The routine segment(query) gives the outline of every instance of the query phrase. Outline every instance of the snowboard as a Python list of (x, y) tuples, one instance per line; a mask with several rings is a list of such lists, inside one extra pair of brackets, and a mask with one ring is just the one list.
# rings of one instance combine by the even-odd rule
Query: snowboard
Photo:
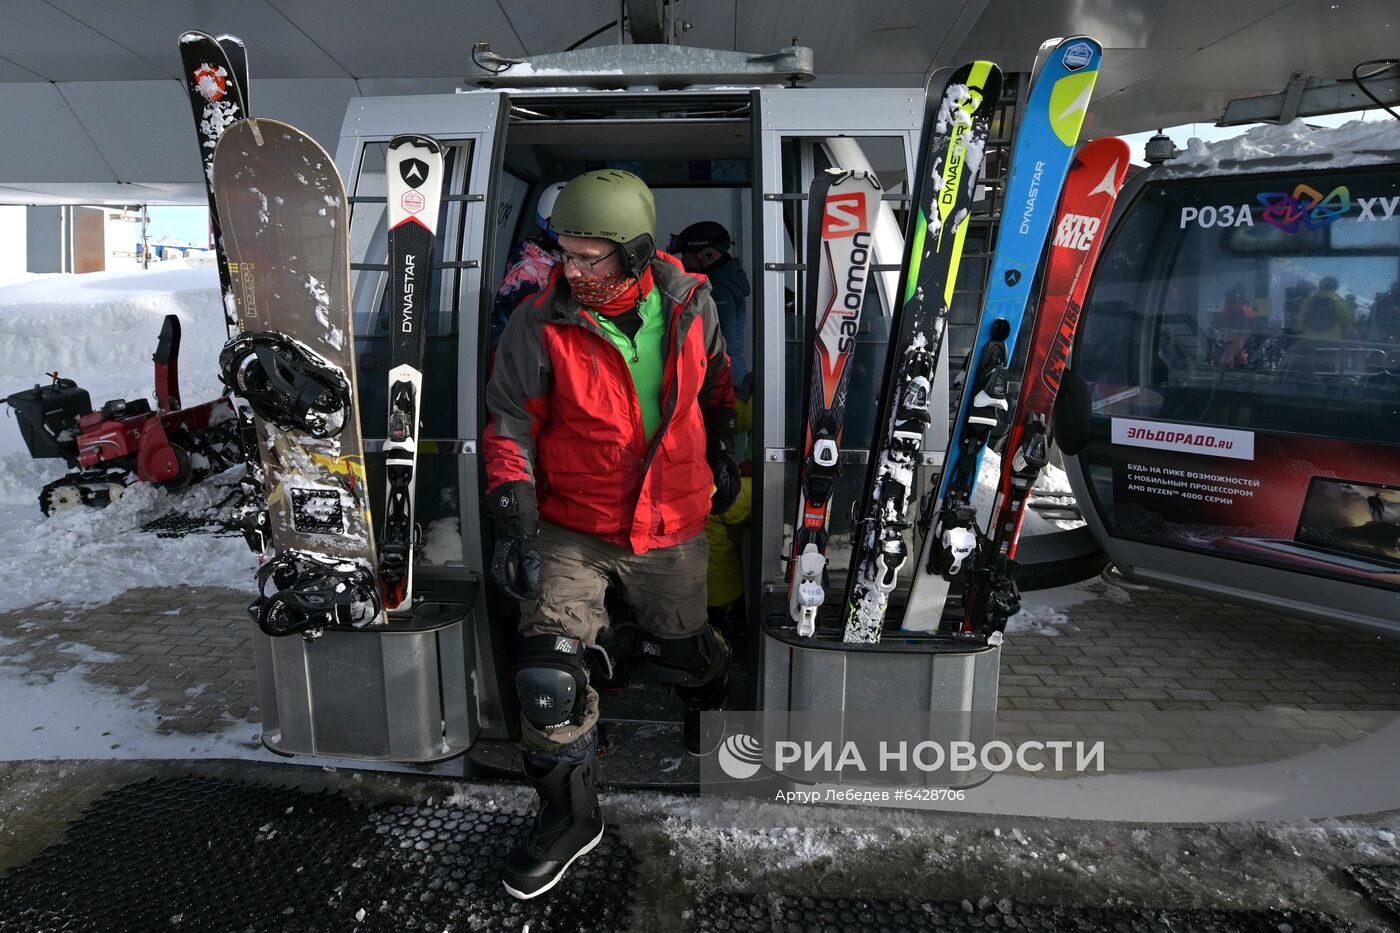
[(331, 158), (314, 140), (290, 124), (263, 118), (242, 120), (225, 130), (216, 147), (213, 182), (236, 307), (245, 331), (225, 346), (220, 360), (223, 378), (253, 409), (267, 500), (267, 532), (271, 553), (258, 572), (259, 594), (249, 611), (269, 636), (316, 632), (328, 624), (373, 624), (381, 613), (359, 417), (355, 407), (354, 339), (349, 292), (348, 204), (343, 184)]
[(813, 180), (809, 192), (808, 268), (806, 302), (812, 350), (808, 358), (807, 389), (798, 500), (789, 568), (789, 612), (801, 637), (814, 635), (817, 611), (826, 599), (823, 584), (833, 491), (839, 474), (846, 405), (867, 278), (873, 252), (872, 240), (882, 193), (878, 180), (871, 173), (831, 168)]
[(1092, 38), (1077, 36), (1062, 40), (1048, 56), (1031, 89), (1013, 151), (1002, 216), (997, 231), (992, 267), (977, 335), (967, 361), (967, 374), (939, 482), (921, 503), (920, 526), (927, 529), (915, 569), (902, 625), (905, 630), (928, 631), (938, 628), (951, 582), (966, 579), (977, 558), (978, 530), (972, 499), (985, 445), (1008, 425), (1010, 383), (1009, 362), (1026, 309), (1064, 179), (1091, 99), (1101, 58), (1101, 46)]
[(388, 203), (390, 334), (390, 368), (388, 376), (388, 436), (385, 443), (386, 499), (380, 538), (379, 565), (386, 610), (411, 610), (414, 567), (419, 533), (415, 515), (415, 475), (422, 402), (424, 358), (432, 294), (434, 250), (443, 179), (443, 152), (437, 141), (427, 136), (401, 135), (389, 141), (386, 166)]
[(844, 604), (844, 641), (878, 642), (889, 600), (908, 555), (906, 533), (911, 526), (908, 515), (915, 494), (914, 481), (926, 431), (932, 420), (931, 393), (971, 207), (983, 161), (983, 152), (1001, 87), (1001, 72), (993, 63), (977, 61), (956, 69), (940, 69), (931, 79), (925, 97), (925, 113), (913, 186), (913, 197), (875, 425), (869, 449), (870, 463), (863, 496), (853, 513), (853, 548)]
[(1016, 549), (1030, 493), (1048, 459), (1052, 433), (1052, 415), (1103, 236), (1130, 162), (1130, 147), (1121, 139), (1110, 137), (1090, 141), (1075, 154), (1061, 197), (1045, 266), (1040, 302), (1030, 339), (1023, 381), (1004, 449), (995, 516), (964, 595), (962, 631), (989, 637), (1004, 630), (1008, 618), (1018, 610)]

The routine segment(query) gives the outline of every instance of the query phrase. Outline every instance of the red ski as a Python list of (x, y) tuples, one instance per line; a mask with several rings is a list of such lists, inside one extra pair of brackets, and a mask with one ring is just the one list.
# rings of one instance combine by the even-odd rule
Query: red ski
[(1015, 556), (1028, 496), (1048, 458), (1051, 439), (1051, 416), (1068, 360), (1084, 300), (1101, 244), (1101, 237), (1125, 177), (1130, 158), (1129, 145), (1113, 137), (1090, 141), (1076, 154), (1065, 183), (1054, 225), (1023, 383), (1004, 450), (996, 513), (964, 600), (962, 631), (988, 636), (1003, 630), (1009, 617), (1019, 609), (1020, 599), (1015, 580), (1019, 569)]

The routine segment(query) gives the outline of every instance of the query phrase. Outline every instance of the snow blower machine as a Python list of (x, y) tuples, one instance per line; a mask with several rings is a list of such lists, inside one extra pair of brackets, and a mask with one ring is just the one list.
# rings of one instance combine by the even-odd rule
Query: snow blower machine
[(4, 401), (14, 409), (25, 444), (34, 459), (63, 459), (72, 471), (44, 487), (38, 499), (44, 515), (80, 505), (102, 507), (120, 498), (131, 484), (141, 481), (176, 490), (243, 461), (240, 420), (228, 396), (187, 408), (181, 406), (178, 384), (178, 360), (181, 331), (177, 315), (165, 316), (154, 360), (156, 411), (146, 399), (112, 399), (94, 411), (87, 391), (55, 372), (49, 374), (52, 382), (9, 395)]

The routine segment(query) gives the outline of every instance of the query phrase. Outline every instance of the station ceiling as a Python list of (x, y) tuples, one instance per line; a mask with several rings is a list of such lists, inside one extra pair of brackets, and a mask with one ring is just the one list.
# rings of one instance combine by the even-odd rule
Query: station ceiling
[[(204, 197), (176, 41), (183, 30), (238, 34), (250, 47), (252, 111), (298, 124), (333, 149), (347, 102), (351, 97), (454, 92), (469, 72), (472, 44), (486, 40), (499, 55), (518, 56), (561, 51), (620, 16), (620, 0), (46, 0), (0, 0), (0, 203), (203, 203)], [(1279, 92), (1297, 69), (1323, 77), (1348, 77), (1354, 64), (1400, 50), (1400, 5), (1391, 0), (672, 0), (673, 16), (692, 24), (680, 44), (765, 53), (796, 42), (814, 49), (819, 86), (919, 86), (928, 67), (987, 57), (1008, 71), (1027, 70), (1041, 40), (1084, 32), (1101, 40), (1106, 52), (1085, 135), (1126, 133), (1194, 121), (1213, 122), (1231, 98)], [(614, 26), (586, 45), (616, 44), (621, 32)]]

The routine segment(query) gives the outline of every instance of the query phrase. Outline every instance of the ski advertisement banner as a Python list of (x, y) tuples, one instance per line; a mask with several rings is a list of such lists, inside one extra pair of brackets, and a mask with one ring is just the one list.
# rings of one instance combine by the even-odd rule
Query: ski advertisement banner
[(1079, 455), (1094, 482), (1095, 495), (1111, 494), (1112, 500), (1095, 504), (1112, 535), (1152, 544), (1194, 550), (1392, 589), (1400, 589), (1400, 448), (1335, 439), (1303, 437), (1134, 418), (1110, 418), (1111, 444), (1096, 443)]

